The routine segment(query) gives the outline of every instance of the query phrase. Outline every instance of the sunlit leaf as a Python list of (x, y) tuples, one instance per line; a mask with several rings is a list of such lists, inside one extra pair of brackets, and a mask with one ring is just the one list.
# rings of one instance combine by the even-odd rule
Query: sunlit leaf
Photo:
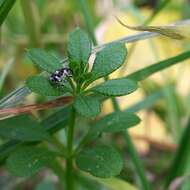
[(107, 187), (111, 190), (140, 190), (137, 188), (136, 187), (125, 180), (123, 180), (119, 178), (114, 177), (107, 179), (103, 179), (95, 177), (93, 177), (93, 179)]
[(136, 82), (126, 78), (121, 78), (117, 79), (109, 80), (99, 85), (98, 85), (91, 89), (93, 91), (100, 93), (104, 95), (111, 96), (120, 96), (129, 94), (135, 91), (138, 87)]

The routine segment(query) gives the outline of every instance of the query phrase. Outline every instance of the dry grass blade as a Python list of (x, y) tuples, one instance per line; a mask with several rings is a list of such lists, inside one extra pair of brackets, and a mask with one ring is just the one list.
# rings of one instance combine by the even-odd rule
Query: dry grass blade
[(163, 26), (130, 26), (121, 21), (120, 19), (116, 17), (117, 21), (122, 25), (127, 28), (132, 30), (143, 31), (155, 32), (168, 37), (174, 39), (179, 40), (183, 40), (189, 38), (189, 35), (187, 34), (190, 34), (189, 30), (190, 28), (190, 22), (188, 20), (185, 22), (181, 23), (177, 23), (173, 25)]
[(45, 103), (39, 104), (26, 105), (21, 107), (10, 108), (2, 109), (0, 111), (0, 120), (4, 119), (6, 116), (6, 118), (10, 116), (11, 117), (24, 113), (29, 113), (29, 112), (42, 110), (52, 108), (63, 106), (66, 104), (71, 103), (72, 99), (72, 97), (70, 96), (65, 96), (67, 97), (62, 97)]

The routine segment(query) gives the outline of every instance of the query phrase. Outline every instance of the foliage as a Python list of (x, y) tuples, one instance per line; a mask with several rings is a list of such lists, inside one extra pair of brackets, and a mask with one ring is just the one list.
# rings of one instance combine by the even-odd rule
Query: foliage
[[(14, 108), (8, 108), (0, 100), (0, 107), (6, 107), (0, 111), (0, 117), (4, 118), (0, 122), (0, 135), (2, 142), (0, 146), (0, 157), (1, 165), (4, 165), (11, 175), (31, 179), (45, 168), (52, 170), (59, 179), (59, 183), (63, 189), (73, 190), (78, 188), (85, 189), (97, 189), (94, 184), (98, 183), (98, 187), (103, 186), (110, 189), (138, 189), (135, 185), (144, 190), (153, 189), (147, 175), (140, 158), (127, 130), (142, 122), (136, 112), (150, 107), (164, 121), (167, 110), (169, 119), (175, 122), (175, 130), (179, 127), (181, 116), (177, 114), (178, 98), (174, 89), (170, 85), (162, 88), (157, 84), (157, 91), (153, 90), (146, 91), (145, 83), (138, 84), (153, 74), (190, 58), (190, 51), (186, 51), (136, 71), (125, 76), (121, 76), (110, 79), (110, 75), (122, 67), (128, 57), (128, 52), (123, 39), (108, 43), (94, 48), (92, 43), (97, 44), (93, 29), (93, 17), (87, 8), (88, 4), (81, 0), (80, 5), (89, 35), (82, 29), (78, 27), (67, 35), (68, 43), (67, 48), (64, 47), (64, 53), (69, 58), (61, 59), (57, 53), (45, 50), (42, 45), (46, 40), (44, 36), (40, 38), (40, 28), (46, 33), (50, 28), (54, 31), (58, 30), (53, 26), (49, 26), (47, 23), (39, 27), (35, 21), (38, 16), (38, 8), (44, 11), (39, 13), (44, 15), (47, 1), (28, 2), (23, 0), (21, 4), (25, 17), (25, 23), (28, 29), (29, 42), (32, 47), (26, 50), (27, 62), (34, 63), (36, 71), (43, 71), (28, 77), (22, 90), (27, 94), (31, 93), (38, 94), (37, 101), (48, 100), (48, 102), (31, 105), (31, 110), (26, 109), (27, 105)], [(165, 182), (165, 190), (178, 175), (187, 175), (188, 158), (188, 139), (189, 123), (181, 135), (181, 128), (178, 132), (179, 145), (167, 178)], [(184, 22), (180, 25), (162, 27), (140, 26), (134, 27), (126, 25), (119, 20), (120, 23), (131, 29), (135, 30), (155, 32), (169, 37), (180, 40), (189, 38), (188, 25)], [(120, 110), (116, 97), (126, 96), (135, 92), (139, 87), (146, 93), (151, 91), (150, 95), (125, 110)], [(14, 0), (1, 0), (0, 5), (0, 25), (4, 21), (15, 2)], [(21, 100), (24, 96), (21, 91), (17, 90), (8, 97), (8, 107), (14, 106), (14, 101), (19, 102), (18, 95)], [(104, 101), (110, 99), (115, 110), (108, 114), (102, 114), (102, 108)], [(134, 173), (133, 178), (141, 183), (134, 183), (130, 178), (130, 163), (125, 161), (126, 153), (130, 155), (129, 159), (132, 160)], [(169, 1), (167, 0), (162, 2), (148, 22), (156, 16)], [(62, 72), (60, 82), (51, 82), (50, 77), (58, 75), (57, 71)], [(156, 106), (156, 102), (164, 97), (168, 104), (163, 111), (163, 104)], [(0, 90), (4, 82), (9, 68), (6, 68), (0, 80)], [(33, 111), (43, 109), (53, 108), (58, 110), (51, 110), (37, 114)], [(72, 70), (72, 76), (63, 73), (63, 68), (68, 68)], [(50, 40), (45, 47), (49, 49), (54, 49), (54, 43)], [(76, 4), (70, 1), (68, 9), (77, 9)], [(13, 110), (17, 113), (9, 116), (3, 114)], [(144, 34), (136, 35), (137, 39), (144, 39)], [(7, 26), (11, 24), (11, 17), (7, 18)], [(95, 57), (93, 63), (89, 61), (93, 53)], [(40, 189), (44, 187), (43, 182), (35, 189)], [(31, 7), (28, 18), (26, 7), (30, 8)], [(133, 36), (126, 39), (133, 43)], [(20, 27), (23, 21), (17, 19)], [(60, 36), (57, 43), (62, 44)], [(181, 26), (185, 27), (184, 34)], [(153, 34), (147, 33), (148, 38)], [(26, 114), (19, 114), (22, 110)], [(71, 100), (66, 102), (67, 97)], [(79, 124), (81, 120), (85, 123)], [(55, 189), (53, 185), (49, 188)], [(45, 119), (41, 119), (45, 114)], [(125, 141), (127, 146), (126, 150)]]
[(6, 17), (13, 6), (16, 0), (1, 0), (0, 3), (0, 25), (1, 25)]
[[(73, 78), (66, 77), (67, 82), (72, 90), (72, 95), (74, 99), (74, 109), (80, 114), (90, 117), (98, 115), (100, 112), (100, 106), (101, 102), (96, 98), (92, 98), (98, 93), (109, 96), (118, 96), (130, 94), (137, 89), (136, 83), (128, 79), (117, 79), (104, 82), (90, 89), (88, 88), (89, 80), (92, 82), (97, 79), (107, 75), (111, 73), (120, 66), (121, 66), (125, 59), (126, 55), (126, 50), (124, 45), (120, 43), (116, 43), (103, 49), (97, 54), (92, 71), (89, 72), (86, 68), (88, 68), (88, 61), (91, 50), (91, 46), (87, 36), (83, 31), (78, 28), (73, 32), (71, 34), (69, 40), (68, 52), (70, 64), (70, 67), (73, 71)], [(95, 155), (97, 150), (99, 154), (105, 152), (105, 159), (109, 159), (110, 154), (115, 154), (116, 156), (110, 163), (101, 159), (96, 161), (103, 167), (92, 167), (90, 171), (91, 174), (101, 177), (111, 177), (119, 174), (122, 168), (122, 162), (117, 159), (121, 159), (118, 155), (117, 151), (104, 147), (102, 148), (92, 149)], [(28, 77), (27, 83), (26, 83), (31, 90), (42, 95), (56, 95), (56, 93), (59, 89), (60, 84), (51, 84), (48, 78), (38, 76)], [(61, 69), (61, 65), (58, 69), (55, 61), (51, 61), (49, 54), (36, 50), (29, 51), (29, 53), (31, 60), (51, 74), (53, 70), (48, 68), (54, 68), (54, 71)], [(95, 126), (96, 129), (104, 127), (104, 131), (115, 132), (125, 129), (117, 129), (117, 122), (120, 123), (122, 118), (127, 125), (131, 126), (139, 122), (133, 123), (132, 118), (137, 119), (129, 113), (129, 117), (125, 117), (119, 111), (117, 114), (113, 114), (111, 117), (105, 118), (110, 126), (105, 127), (104, 120), (99, 127)], [(79, 152), (78, 161), (79, 168), (85, 171), (88, 166), (84, 167), (80, 163), (84, 161), (80, 155), (84, 153)], [(61, 91), (58, 95), (66, 93), (68, 91)], [(86, 158), (84, 162), (87, 164), (89, 159)], [(52, 88), (56, 85), (56, 91)], [(75, 118), (71, 118), (73, 122), (75, 122)], [(82, 77), (82, 75), (91, 77)], [(90, 163), (88, 164), (94, 165), (94, 163)], [(104, 166), (106, 162), (108, 166)], [(107, 170), (109, 168), (109, 173)]]

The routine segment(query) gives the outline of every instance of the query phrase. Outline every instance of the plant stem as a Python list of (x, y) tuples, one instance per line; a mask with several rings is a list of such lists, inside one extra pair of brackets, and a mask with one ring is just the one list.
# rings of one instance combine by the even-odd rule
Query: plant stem
[(129, 152), (133, 163), (135, 167), (139, 177), (142, 187), (143, 190), (150, 190), (150, 186), (146, 176), (145, 173), (145, 171), (142, 163), (140, 159), (139, 158), (138, 154), (135, 147), (127, 130), (123, 133), (123, 134), (127, 143)]
[(120, 111), (120, 108), (118, 103), (116, 99), (117, 98), (112, 97), (111, 99), (113, 108), (114, 108), (114, 111)]
[(75, 108), (72, 108), (70, 116), (70, 119), (68, 127), (67, 138), (67, 150), (68, 158), (66, 160), (66, 184), (67, 190), (72, 190), (74, 189), (73, 172), (73, 161), (72, 157), (73, 149), (73, 143), (74, 129), (76, 114), (75, 110), (73, 109)]
[(54, 135), (50, 140), (50, 141), (52, 144), (53, 145), (57, 148), (60, 153), (61, 151), (61, 155), (64, 155), (62, 156), (66, 158), (67, 156), (67, 150), (63, 143), (61, 143)]

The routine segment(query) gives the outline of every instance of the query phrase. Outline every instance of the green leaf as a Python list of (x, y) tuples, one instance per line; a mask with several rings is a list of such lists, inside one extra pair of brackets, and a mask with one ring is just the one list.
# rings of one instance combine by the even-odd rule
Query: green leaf
[(74, 102), (74, 108), (75, 108), (77, 112), (86, 117), (93, 117), (97, 116), (100, 112), (101, 111), (101, 107), (100, 103), (97, 98), (84, 96), (82, 95), (78, 95), (80, 96), (77, 96)]
[[(134, 113), (144, 109), (145, 111), (145, 109), (149, 109), (153, 107), (158, 101), (163, 99), (164, 97), (163, 89), (159, 89), (159, 90), (154, 92), (147, 96), (143, 99), (129, 107), (124, 110), (124, 111), (129, 112), (130, 112)], [(168, 88), (168, 86), (164, 87), (167, 88)]]
[[(185, 126), (184, 130), (181, 136), (180, 143), (179, 141), (178, 147), (174, 156), (174, 158), (171, 164), (166, 181), (165, 187), (167, 188), (172, 182), (174, 180), (179, 176), (184, 176), (187, 171), (188, 166), (190, 161), (190, 151), (189, 153), (190, 145), (190, 116), (188, 121), (187, 126)], [(189, 174), (189, 171), (188, 172)]]
[(178, 55), (165, 60), (159, 62), (144, 68), (137, 71), (125, 77), (136, 81), (140, 81), (143, 80), (148, 77), (155, 73), (164, 69), (166, 69), (166, 68), (181, 62), (185, 60), (190, 58), (190, 51), (186, 51)]
[(140, 121), (139, 117), (136, 115), (132, 113), (128, 112), (115, 112), (112, 114), (108, 115), (95, 124), (97, 126), (95, 127), (101, 126), (103, 128), (102, 132), (116, 132), (123, 131), (138, 124)]
[(104, 95), (111, 96), (120, 96), (129, 94), (135, 91), (138, 87), (137, 83), (136, 82), (129, 79), (123, 78), (119, 78), (121, 79), (117, 79), (109, 80), (99, 85), (98, 85), (91, 89), (93, 91), (100, 93)]
[(120, 155), (114, 148), (106, 146), (97, 146), (97, 147), (84, 150), (79, 153), (76, 158), (76, 163), (79, 168), (84, 171), (88, 172), (92, 175), (98, 177), (105, 178), (109, 178), (114, 176), (119, 175), (123, 167), (123, 161)]
[(138, 188), (134, 186), (125, 180), (124, 180), (114, 177), (107, 179), (103, 179), (95, 177), (93, 177), (93, 179), (102, 184), (111, 190), (138, 190), (140, 189), (136, 189)]
[[(47, 130), (47, 132), (52, 134), (63, 128), (67, 126), (70, 112), (70, 106), (68, 106), (52, 114), (45, 119), (40, 122), (40, 125), (44, 127), (45, 130)], [(11, 140), (1, 145), (0, 146), (0, 164), (4, 163), (1, 161), (3, 160), (14, 150), (18, 147), (23, 144), (23, 142), (16, 140)]]
[(91, 72), (92, 77), (91, 80), (93, 81), (97, 79), (108, 75), (120, 67), (124, 62), (126, 58), (127, 52), (125, 45), (126, 44), (120, 43), (114, 43), (107, 46), (102, 50), (96, 54), (96, 58)]
[(29, 88), (31, 91), (44, 96), (59, 96), (64, 94), (64, 90), (59, 86), (53, 86), (48, 79), (42, 76), (32, 76), (27, 79), (26, 84)]
[(81, 28), (76, 28), (71, 34), (70, 32), (69, 38), (68, 51), (68, 55), (70, 62), (70, 68), (75, 71), (76, 67), (82, 67), (82, 69), (84, 69), (86, 65), (87, 63), (88, 65), (88, 60), (90, 56), (91, 52), (91, 42), (87, 34), (80, 29)]
[(8, 14), (11, 9), (16, 1), (17, 0), (1, 0), (0, 3), (0, 26), (1, 26)]
[(54, 114), (51, 114), (46, 118), (43, 120), (42, 120), (40, 124), (43, 126), (44, 126), (45, 129), (52, 134), (63, 128), (67, 126), (70, 113), (71, 109), (71, 106), (65, 106), (64, 108), (58, 111), (53, 113)]
[(18, 116), (10, 118), (3, 120), (0, 121), (0, 137), (6, 138), (9, 139), (25, 141), (36, 141), (43, 140), (48, 138), (48, 134), (42, 126), (37, 122), (26, 115), (22, 115)]
[(11, 153), (6, 162), (7, 167), (10, 173), (15, 176), (24, 177), (30, 176), (36, 173), (41, 169), (46, 166), (54, 160), (56, 156), (56, 154), (44, 148), (37, 147), (31, 146), (32, 147), (28, 146), (29, 147), (21, 147), (19, 148), (15, 151)]
[(27, 53), (28, 57), (32, 60), (32, 62), (38, 66), (43, 70), (48, 71), (46, 72), (52, 73), (61, 68), (62, 66), (60, 61), (57, 57), (52, 55), (53, 54), (48, 53), (45, 51), (41, 49), (30, 49)]
[(107, 115), (98, 121), (92, 126), (90, 132), (89, 130), (88, 138), (92, 140), (93, 140), (99, 136), (102, 132), (113, 132), (111, 133), (117, 132), (124, 131), (127, 129), (136, 125), (140, 122), (140, 118), (136, 115), (134, 113), (128, 112), (115, 112), (108, 115)]

